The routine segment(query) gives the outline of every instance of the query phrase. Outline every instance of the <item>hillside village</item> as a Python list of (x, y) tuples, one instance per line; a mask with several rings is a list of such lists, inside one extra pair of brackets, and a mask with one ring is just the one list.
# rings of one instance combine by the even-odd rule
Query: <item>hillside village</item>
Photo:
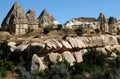
[[(35, 72), (47, 70), (49, 72), (54, 72), (51, 70), (49, 70), (49, 65), (53, 64), (57, 65), (56, 63), (59, 62), (58, 64), (59, 65), (61, 66), (59, 63), (65, 61), (69, 63), (70, 68), (74, 67), (75, 62), (79, 63), (76, 65), (81, 67), (81, 61), (82, 63), (82, 67), (85, 65), (83, 56), (88, 52), (92, 53), (88, 50), (90, 50), (90, 48), (94, 54), (96, 51), (99, 51), (96, 53), (102, 52), (102, 54), (104, 54), (107, 59), (106, 60), (113, 60), (118, 57), (120, 50), (120, 20), (116, 19), (116, 18), (111, 16), (107, 19), (103, 13), (99, 14), (98, 18), (88, 17), (84, 17), (74, 18), (68, 21), (62, 25), (55, 19), (53, 15), (49, 14), (47, 10), (45, 9), (42, 11), (39, 17), (36, 17), (36, 13), (34, 9), (30, 9), (25, 13), (22, 7), (16, 2), (15, 2), (5, 18), (4, 19), (1, 25), (0, 34), (0, 51), (4, 52), (7, 55), (1, 55), (1, 52), (0, 55), (0, 59), (5, 57), (5, 56), (9, 58), (7, 59), (5, 58), (7, 63), (7, 61), (12, 61), (16, 67), (16, 64), (22, 66), (26, 67), (26, 68), (33, 76)], [(98, 66), (94, 66), (93, 69), (98, 70), (106, 69), (111, 64), (107, 62), (103, 68)], [(82, 79), (89, 79), (91, 72), (88, 72), (83, 70), (82, 75), (86, 77)], [(63, 67), (64, 69), (64, 65), (62, 63), (62, 68), (57, 68), (58, 66), (55, 68), (57, 69), (61, 69), (62, 74), (63, 75), (64, 74), (62, 70)], [(75, 68), (74, 68), (69, 71), (70, 73), (75, 70)], [(68, 79), (66, 78), (52, 78), (55, 79)], [(43, 75), (46, 74), (41, 72), (40, 75)], [(51, 75), (50, 78), (44, 78), (47, 79), (51, 79)], [(94, 52), (92, 49), (97, 50)], [(55, 66), (51, 66), (50, 68), (54, 67)], [(70, 79), (75, 79), (73, 78), (67, 78)], [(97, 62), (99, 61), (95, 59)], [(89, 68), (93, 66), (91, 64), (91, 66)], [(32, 79), (36, 79), (38, 78), (34, 78)], [(90, 56), (92, 56), (91, 53)], [(57, 72), (57, 70), (54, 71)], [(6, 50), (8, 51), (3, 51)]]

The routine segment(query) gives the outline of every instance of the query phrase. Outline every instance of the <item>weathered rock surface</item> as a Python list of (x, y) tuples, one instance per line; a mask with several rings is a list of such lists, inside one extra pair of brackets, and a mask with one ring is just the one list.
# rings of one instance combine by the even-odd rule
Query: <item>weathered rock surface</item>
[[(51, 39), (47, 40), (42, 43), (37, 43), (33, 42), (32, 44), (32, 42), (24, 43), (20, 45), (17, 46), (12, 42), (9, 42), (9, 46), (12, 48), (14, 48), (14, 46), (16, 46), (15, 48), (14, 51), (17, 52), (18, 50), (20, 54), (20, 52), (24, 53), (24, 52), (30, 55), (31, 56), (33, 55), (32, 61), (34, 61), (34, 62), (39, 60), (40, 62), (39, 61), (40, 65), (42, 63), (42, 69), (44, 69), (43, 66), (48, 65), (50, 61), (51, 62), (56, 63), (57, 59), (58, 60), (60, 61), (65, 60), (69, 62), (71, 66), (73, 65), (75, 61), (78, 62), (82, 62), (83, 60), (82, 56), (87, 52), (87, 49), (95, 48), (97, 50), (105, 54), (107, 54), (108, 51), (112, 51), (112, 52), (111, 56), (116, 57), (116, 55), (113, 50), (116, 49), (118, 51), (120, 51), (120, 44), (119, 40), (120, 42), (119, 36), (105, 35), (99, 35), (101, 36), (84, 37), (67, 37), (66, 40), (59, 40), (59, 41), (55, 39)], [(36, 69), (34, 68), (38, 68), (41, 69), (41, 66), (38, 67), (37, 65), (33, 65), (32, 67), (34, 71)], [(36, 54), (39, 56), (34, 55), (32, 54)]]
[(109, 21), (108, 22), (110, 29), (108, 30), (112, 33), (116, 33), (118, 28), (120, 27), (116, 27), (120, 25), (119, 24), (116, 18), (115, 18), (111, 16), (110, 18), (109, 16)]
[(39, 57), (38, 57), (35, 53), (32, 58), (31, 69), (32, 74), (33, 73), (37, 71), (44, 70), (45, 68), (45, 66)]
[(120, 28), (120, 22), (119, 24), (120, 21), (113, 17), (111, 17), (108, 19), (106, 18), (104, 14), (100, 13), (99, 17), (97, 19), (95, 18), (88, 17), (74, 18), (66, 22), (64, 25), (65, 28), (71, 28), (82, 27), (82, 28), (90, 30), (90, 29), (93, 30), (97, 29), (101, 31), (103, 33), (110, 33), (111, 34), (116, 33), (119, 31), (116, 29)]
[(3, 19), (3, 24), (7, 25), (6, 26), (5, 29), (7, 26), (8, 25), (18, 23), (27, 23), (27, 19), (24, 12), (23, 8), (16, 2), (16, 4), (15, 2), (11, 9), (8, 13), (8, 14), (4, 20)]
[[(27, 29), (28, 29), (27, 21), (28, 23), (27, 18), (22, 7), (16, 2), (12, 7), (3, 21), (2, 25), (1, 29), (2, 27), (2, 30), (5, 30), (11, 33), (20, 34), (24, 34), (26, 30)], [(19, 30), (20, 29), (22, 30)]]
[(70, 66), (73, 66), (75, 61), (75, 59), (71, 52), (67, 51), (63, 52), (62, 55), (63, 59), (70, 63)]
[(82, 17), (80, 18), (74, 18), (69, 21), (67, 21), (64, 25), (64, 27), (70, 28), (77, 27), (82, 26), (80, 27), (89, 28), (87, 27), (95, 29), (96, 28), (100, 25), (99, 24), (95, 18), (87, 17)]
[(82, 62), (83, 60), (82, 55), (83, 55), (81, 51), (76, 51), (78, 52), (74, 52), (74, 55), (77, 62)]
[(119, 42), (120, 40), (118, 38), (119, 36), (106, 35), (102, 35), (100, 36), (84, 37), (76, 37), (72, 38), (74, 37), (69, 37), (65, 40), (61, 40), (59, 41), (55, 39), (51, 39), (47, 40), (42, 43), (34, 43), (22, 44), (16, 47), (16, 49), (21, 49), (19, 50), (23, 51), (23, 49), (27, 52), (31, 52), (42, 53), (46, 53), (58, 51), (58, 52), (62, 50), (62, 51), (69, 50), (78, 49), (76, 50), (84, 49), (88, 48), (101, 47), (108, 45), (109, 46), (113, 45), (117, 45), (120, 44)]
[(18, 35), (21, 34), (25, 34), (28, 30), (28, 21), (23, 9), (17, 2), (15, 3), (14, 4), (8, 13), (4, 20), (3, 20), (1, 29), (5, 31), (8, 31), (9, 33)]
[(38, 18), (39, 22), (39, 26), (44, 27), (46, 27), (51, 25), (55, 26), (53, 25), (58, 25), (59, 24), (52, 15), (48, 13), (46, 9), (44, 9)]
[(99, 23), (100, 21), (100, 30), (103, 32), (109, 32), (108, 20), (105, 16), (104, 14), (100, 13), (100, 14), (97, 20), (98, 20)]
[(38, 21), (36, 17), (36, 13), (34, 9), (29, 9), (26, 15), (27, 17), (29, 28), (30, 29), (38, 29)]
[(15, 3), (14, 4), (8, 13), (4, 20), (3, 20), (1, 29), (4, 31), (7, 31), (12, 34), (19, 35), (28, 34), (26, 33), (32, 32), (30, 31), (36, 29), (40, 28), (38, 26), (46, 27), (47, 26), (53, 26), (53, 28), (57, 28), (55, 27), (59, 25), (59, 24), (52, 15), (51, 15), (47, 12), (48, 11), (44, 9), (40, 16), (38, 17), (40, 18), (36, 18), (36, 14), (35, 10), (31, 9), (30, 8), (26, 14), (25, 14), (23, 9), (17, 2)]
[(61, 54), (57, 53), (49, 53), (48, 56), (49, 62), (57, 63), (58, 61), (62, 61), (62, 57)]
[(16, 43), (14, 42), (10, 42), (9, 41), (8, 46), (10, 46), (10, 49), (12, 53), (16, 48)]

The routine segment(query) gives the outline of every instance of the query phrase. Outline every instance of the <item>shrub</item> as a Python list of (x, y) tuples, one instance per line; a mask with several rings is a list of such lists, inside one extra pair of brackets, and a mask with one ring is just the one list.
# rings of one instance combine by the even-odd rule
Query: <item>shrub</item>
[(99, 72), (94, 72), (91, 76), (92, 79), (120, 79), (120, 70), (119, 70), (115, 68), (108, 68), (103, 71)]
[(24, 68), (26, 67), (18, 66), (15, 68), (15, 70), (19, 75), (18, 79), (45, 79), (45, 75), (44, 71), (40, 71), (39, 73), (39, 71), (33, 74), (29, 72)]
[(84, 28), (82, 27), (78, 27), (75, 31), (78, 36), (81, 36), (84, 32)]
[(64, 62), (58, 62), (58, 63), (50, 65), (48, 69), (46, 70), (47, 78), (45, 79), (70, 79), (70, 73), (68, 71), (68, 63)]
[(96, 28), (94, 31), (97, 33), (100, 33), (100, 29)]
[(0, 43), (0, 74), (1, 72), (2, 76), (5, 76), (7, 70), (11, 70), (11, 72), (14, 68), (14, 64), (11, 60), (10, 62), (10, 56), (11, 54), (9, 46), (7, 45), (8, 43), (6, 40), (1, 42)]
[(91, 72), (92, 71), (90, 66), (86, 63), (84, 62), (80, 62), (82, 63), (75, 62), (74, 67), (73, 65), (74, 69), (73, 74), (82, 74), (82, 72)]
[(105, 66), (106, 60), (106, 56), (102, 53), (98, 51), (94, 50), (96, 49), (91, 49), (90, 51), (89, 49), (87, 53), (83, 55), (83, 61), (87, 63), (91, 66), (95, 65), (98, 66), (102, 67)]
[(17, 66), (15, 70), (19, 75), (18, 79), (31, 79), (31, 76), (29, 72), (25, 70), (27, 69), (23, 68), (25, 67)]
[[(3, 77), (6, 75), (6, 68), (2, 66), (0, 68), (0, 77)], [(1, 79), (2, 78), (0, 78), (0, 79)]]
[(57, 26), (57, 30), (61, 30), (63, 26), (60, 24)]
[(49, 33), (49, 32), (53, 30), (53, 28), (49, 26), (44, 28), (44, 32), (42, 33), (47, 34)]
[(116, 59), (110, 60), (109, 64), (111, 68), (118, 68), (119, 70), (120, 66), (120, 55), (117, 56), (119, 57), (114, 58)]
[(8, 43), (5, 39), (4, 41), (0, 42), (0, 59), (4, 59), (6, 57), (8, 59), (9, 59), (10, 49), (8, 45)]
[(70, 79), (91, 79), (89, 78), (88, 78), (83, 75), (79, 74), (80, 75), (72, 75), (72, 78)]

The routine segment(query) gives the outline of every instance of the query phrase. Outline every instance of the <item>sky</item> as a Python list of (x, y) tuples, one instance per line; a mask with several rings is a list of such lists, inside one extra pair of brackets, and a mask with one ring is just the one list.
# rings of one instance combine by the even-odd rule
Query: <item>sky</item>
[(106, 17), (109, 18), (109, 16), (113, 16), (117, 18), (118, 19), (120, 19), (120, 0), (2, 0), (0, 4), (0, 24), (1, 24), (3, 20), (14, 3), (17, 2), (21, 5), (25, 12), (25, 13), (30, 9), (35, 9), (36, 11), (36, 16), (38, 17), (42, 11), (43, 9), (47, 9), (48, 12), (54, 16), (56, 20), (62, 24), (63, 24), (67, 21), (73, 18), (84, 17), (93, 17), (98, 18), (99, 14), (101, 13), (105, 14)]

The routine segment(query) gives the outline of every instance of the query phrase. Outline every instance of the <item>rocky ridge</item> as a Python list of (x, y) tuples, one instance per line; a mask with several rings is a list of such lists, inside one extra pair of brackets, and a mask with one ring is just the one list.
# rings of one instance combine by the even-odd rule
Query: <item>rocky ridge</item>
[[(54, 28), (58, 28), (56, 27), (60, 25), (60, 23), (56, 20), (55, 20), (54, 16), (48, 13), (49, 12), (45, 9), (43, 10), (38, 18), (36, 18), (36, 14), (35, 10), (31, 9), (25, 14), (25, 13), (22, 7), (16, 2), (12, 7), (5, 18), (2, 23), (2, 27), (1, 28), (2, 30), (10, 32), (12, 34), (18, 35), (22, 35), (27, 33), (31, 31), (32, 30), (38, 29), (42, 27), (42, 28), (49, 27), (47, 26)], [(114, 33), (118, 33), (118, 32), (120, 29), (120, 21), (113, 17), (106, 18), (104, 14), (100, 13), (99, 17), (97, 19), (92, 17), (86, 17), (74, 18), (69, 21), (68, 21), (62, 26), (65, 28), (71, 28), (82, 27), (87, 30), (94, 30), (98, 29), (99, 30), (103, 33), (110, 33), (110, 34)]]
[[(80, 62), (82, 61), (82, 55), (87, 52), (87, 49), (93, 48), (97, 48), (95, 49), (101, 51), (106, 54), (107, 52), (107, 50), (112, 51), (114, 49), (118, 49), (116, 50), (120, 51), (120, 38), (119, 36), (103, 35), (99, 35), (101, 36), (84, 37), (69, 37), (65, 39), (67, 40), (62, 40), (50, 39), (43, 42), (44, 43), (27, 42), (17, 46), (15, 45), (17, 44), (9, 42), (8, 44), (11, 48), (11, 51), (17, 53), (17, 52), (22, 53), (26, 53), (26, 55), (30, 57), (31, 59), (32, 57), (32, 63), (31, 70), (34, 71), (36, 67), (36, 65), (39, 70), (43, 70), (47, 67), (47, 63), (52, 62), (56, 63), (54, 62), (59, 61), (66, 60), (70, 63), (71, 67), (75, 61)], [(39, 65), (35, 64), (35, 62), (38, 62)]]
[(117, 33), (117, 31), (118, 31), (120, 27), (120, 23), (119, 20), (118, 20), (115, 18), (110, 16), (109, 18), (106, 18), (104, 14), (100, 13), (98, 18), (96, 19), (97, 18), (87, 17), (74, 18), (66, 22), (64, 25), (65, 28), (69, 28), (82, 27), (85, 29), (92, 29), (93, 30), (98, 29), (103, 33)]

